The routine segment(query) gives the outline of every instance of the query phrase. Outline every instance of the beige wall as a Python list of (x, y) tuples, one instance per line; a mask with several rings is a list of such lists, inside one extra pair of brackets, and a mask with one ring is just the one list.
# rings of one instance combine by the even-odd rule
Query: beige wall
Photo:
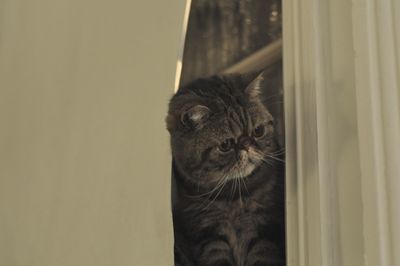
[(176, 60), (178, 55), (181, 27), (183, 21), (184, 1), (64, 0), (2, 0), (0, 4), (0, 265), (8, 266), (25, 265), (33, 266), (90, 265), (172, 265), (172, 230), (170, 212), (170, 162), (167, 133), (164, 124), (167, 101), (173, 90)]

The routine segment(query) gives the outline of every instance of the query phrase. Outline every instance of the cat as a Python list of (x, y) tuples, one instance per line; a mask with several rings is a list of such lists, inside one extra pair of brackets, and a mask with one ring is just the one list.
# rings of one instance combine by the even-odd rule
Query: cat
[(176, 202), (173, 208), (173, 217), (175, 237), (175, 265), (218, 266), (270, 266), (285, 265), (284, 177), (283, 152), (276, 139), (273, 118), (263, 102), (261, 89), (262, 75), (254, 79), (254, 74), (244, 75), (232, 74), (230, 75), (219, 75), (198, 79), (180, 88), (170, 101), (167, 119), (167, 128), (170, 134), (171, 147), (173, 160), (173, 173), (176, 184)]

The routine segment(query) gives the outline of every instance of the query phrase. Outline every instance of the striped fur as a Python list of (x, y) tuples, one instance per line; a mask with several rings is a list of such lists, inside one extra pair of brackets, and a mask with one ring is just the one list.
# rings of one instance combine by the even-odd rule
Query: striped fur
[[(198, 80), (184, 87), (172, 98), (166, 124), (171, 135), (171, 144), (174, 163), (173, 171), (177, 186), (177, 200), (173, 210), (176, 252), (176, 265), (226, 265), (249, 266), (262, 265), (269, 266), (285, 264), (284, 219), (284, 179), (282, 153), (275, 140), (272, 117), (264, 105), (258, 91), (259, 81), (251, 83), (242, 76), (235, 75), (226, 77), (214, 77)], [(222, 143), (231, 139), (228, 152), (224, 151)], [(261, 126), (263, 134), (259, 134)]]

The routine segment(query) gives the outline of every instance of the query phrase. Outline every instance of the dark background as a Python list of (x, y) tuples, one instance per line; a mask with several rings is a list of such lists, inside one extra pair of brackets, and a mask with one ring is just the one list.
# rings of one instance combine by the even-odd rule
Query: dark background
[(181, 78), (181, 85), (199, 77), (214, 74), (223, 70), (267, 45), (277, 39), (281, 38), (281, 5), (280, 0), (193, 0), (190, 13), (184, 49), (183, 64), (183, 68)]
[[(234, 64), (282, 37), (282, 23), (281, 0), (192, 0), (184, 48), (183, 63), (180, 84), (183, 85), (197, 78), (207, 76), (221, 72)], [(266, 67), (263, 84), (266, 105), (274, 117), (279, 141), (284, 146), (283, 96), (282, 81), (282, 61), (281, 59)]]

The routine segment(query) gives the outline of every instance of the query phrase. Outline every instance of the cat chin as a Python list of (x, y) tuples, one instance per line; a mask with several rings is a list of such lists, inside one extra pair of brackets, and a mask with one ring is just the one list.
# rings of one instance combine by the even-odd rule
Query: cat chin
[(248, 176), (254, 171), (257, 166), (257, 165), (253, 164), (255, 163), (250, 163), (250, 162), (246, 164), (247, 165), (243, 167), (242, 166), (240, 170), (233, 170), (231, 174), (229, 175), (228, 180), (232, 180), (240, 178), (244, 178)]

